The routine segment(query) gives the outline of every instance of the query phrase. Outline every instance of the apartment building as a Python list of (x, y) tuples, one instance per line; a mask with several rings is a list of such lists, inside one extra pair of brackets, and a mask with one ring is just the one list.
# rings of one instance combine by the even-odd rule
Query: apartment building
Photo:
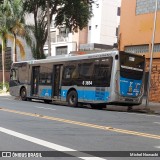
[[(51, 25), (51, 56), (61, 55), (65, 54), (69, 54), (71, 51), (86, 50), (102, 49), (113, 48), (113, 45), (118, 42), (117, 41), (119, 27), (120, 19), (120, 10), (121, 0), (113, 0), (115, 1), (107, 0), (96, 0), (92, 7), (93, 11), (93, 16), (90, 20), (88, 24), (88, 27), (84, 28), (81, 32), (80, 30), (76, 33), (69, 33), (66, 27), (56, 28), (54, 25), (54, 19)], [(46, 41), (46, 44), (44, 48), (45, 53), (47, 54), (48, 52), (48, 45)]]
[[(146, 75), (149, 75), (148, 74), (150, 58), (151, 49), (152, 45), (152, 39), (154, 24), (154, 16), (156, 0), (122, 0), (121, 7), (121, 14), (120, 27), (119, 42), (119, 46), (120, 50), (128, 52), (140, 54), (145, 56), (146, 58)], [(158, 0), (158, 4), (157, 17), (155, 35), (154, 45), (153, 62), (152, 68), (151, 83), (150, 100), (160, 102), (160, 49), (160, 0)], [(147, 76), (146, 77), (146, 83), (147, 81)]]

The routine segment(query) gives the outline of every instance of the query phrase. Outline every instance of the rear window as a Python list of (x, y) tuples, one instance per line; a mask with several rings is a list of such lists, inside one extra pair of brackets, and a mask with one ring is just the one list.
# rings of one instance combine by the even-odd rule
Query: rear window
[(131, 54), (123, 52), (121, 52), (120, 55), (120, 75), (125, 78), (134, 79), (138, 80), (142, 79), (144, 71), (145, 63), (145, 57)]

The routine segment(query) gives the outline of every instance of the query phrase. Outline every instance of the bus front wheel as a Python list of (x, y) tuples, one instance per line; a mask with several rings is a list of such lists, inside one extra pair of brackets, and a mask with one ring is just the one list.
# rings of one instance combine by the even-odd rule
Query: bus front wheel
[(73, 91), (70, 91), (67, 97), (68, 106), (75, 107), (78, 105), (78, 96), (76, 91), (75, 90), (71, 90)]
[(27, 99), (27, 93), (25, 88), (23, 87), (20, 92), (20, 96), (22, 101), (26, 101)]

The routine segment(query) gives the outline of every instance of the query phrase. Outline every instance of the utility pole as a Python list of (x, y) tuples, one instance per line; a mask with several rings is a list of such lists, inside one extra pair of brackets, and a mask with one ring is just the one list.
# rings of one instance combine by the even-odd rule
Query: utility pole
[(48, 56), (51, 56), (51, 41), (50, 28), (50, 22), (51, 24), (50, 19), (50, 0), (47, 0), (47, 21), (48, 35)]
[(158, 0), (155, 0), (155, 8), (154, 21), (154, 25), (152, 38), (152, 42), (151, 51), (150, 58), (149, 73), (148, 82), (147, 86), (147, 90), (146, 105), (146, 109), (150, 109), (148, 108), (149, 102), (150, 90), (151, 80), (152, 68), (153, 54), (154, 50), (154, 46), (155, 34), (156, 28), (157, 14), (158, 4)]

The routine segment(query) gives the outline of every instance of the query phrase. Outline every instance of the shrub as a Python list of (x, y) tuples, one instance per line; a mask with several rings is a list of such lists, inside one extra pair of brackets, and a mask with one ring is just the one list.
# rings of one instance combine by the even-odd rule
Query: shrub
[[(9, 83), (7, 82), (5, 82), (6, 90), (8, 93), (9, 89)], [(0, 82), (0, 91), (3, 91), (3, 84), (4, 83)]]

